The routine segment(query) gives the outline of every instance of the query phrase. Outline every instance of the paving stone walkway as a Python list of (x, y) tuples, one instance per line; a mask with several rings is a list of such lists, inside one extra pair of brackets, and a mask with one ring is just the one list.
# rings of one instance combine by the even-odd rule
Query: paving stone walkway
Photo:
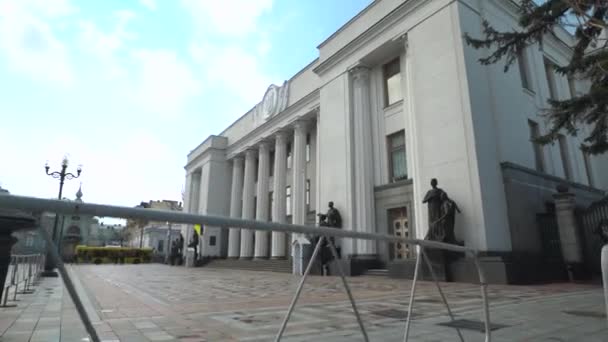
[[(273, 341), (298, 283), (299, 277), (279, 273), (197, 268), (190, 269), (160, 265), (82, 265), (69, 268), (100, 337), (105, 341)], [(535, 286), (491, 286), (488, 291), (491, 304), (494, 341), (608, 341), (608, 327), (604, 315), (601, 287), (589, 285), (552, 284)], [(82, 341), (86, 335), (72, 304), (59, 279), (46, 279), (37, 285), (35, 294), (21, 296), (16, 308), (0, 308), (0, 341)], [(285, 335), (284, 341), (362, 341), (360, 332), (339, 278), (333, 277), (309, 277)], [(365, 276), (348, 279), (371, 341), (402, 341), (410, 281)], [(459, 341), (455, 329), (445, 326), (450, 320), (433, 283), (420, 282), (417, 291), (410, 341)], [(442, 287), (457, 318), (469, 321), (471, 329), (481, 322), (481, 301), (479, 287), (468, 284), (444, 283)], [(460, 329), (467, 341), (483, 341), (483, 333), (469, 329)]]

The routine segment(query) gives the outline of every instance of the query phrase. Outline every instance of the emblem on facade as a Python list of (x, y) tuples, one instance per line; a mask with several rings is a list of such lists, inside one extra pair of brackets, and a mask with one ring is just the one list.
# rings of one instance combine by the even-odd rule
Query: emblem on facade
[(281, 87), (273, 84), (269, 86), (261, 102), (256, 107), (256, 121), (258, 125), (266, 121), (275, 115), (283, 111), (287, 107), (288, 97), (288, 88), (289, 84), (286, 80)]

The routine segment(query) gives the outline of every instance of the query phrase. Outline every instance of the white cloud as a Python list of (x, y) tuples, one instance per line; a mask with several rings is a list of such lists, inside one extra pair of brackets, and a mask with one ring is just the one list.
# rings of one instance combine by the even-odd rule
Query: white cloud
[(69, 0), (0, 0), (0, 14), (3, 13), (8, 16), (11, 16), (19, 12), (26, 11), (34, 15), (46, 18), (55, 18), (73, 14), (79, 10), (71, 4)]
[(103, 70), (102, 74), (107, 78), (114, 78), (120, 76), (124, 76), (127, 72), (126, 68), (120, 63), (116, 56), (120, 50), (126, 48), (128, 41), (136, 39), (138, 35), (126, 29), (128, 24), (137, 15), (130, 11), (122, 10), (114, 13), (114, 17), (116, 21), (114, 26), (110, 31), (106, 32), (99, 28), (95, 22), (88, 20), (81, 20), (79, 24), (80, 34), (80, 44), (83, 50), (91, 54), (102, 64)]
[[(63, 42), (58, 39), (49, 23), (44, 18), (34, 15), (30, 8), (20, 7), (14, 2), (5, 2), (0, 5), (0, 48), (10, 67), (15, 70), (28, 75), (34, 79), (67, 85), (71, 84), (74, 79), (74, 74), (70, 63), (67, 49)], [(62, 12), (58, 10), (53, 11), (45, 9), (43, 12), (55, 15)], [(27, 4), (27, 1), (19, 4)]]
[(194, 21), (200, 25), (210, 25), (211, 29), (218, 33), (231, 36), (241, 36), (246, 35), (257, 30), (259, 22), (259, 17), (265, 12), (271, 9), (273, 0), (225, 0), (221, 1), (209, 0), (182, 0), (182, 4), (187, 11), (193, 16)]
[(155, 0), (139, 0), (140, 4), (148, 9), (152, 11), (154, 11), (157, 9), (157, 5)]
[(266, 88), (272, 83), (276, 83), (279, 81), (264, 72), (256, 55), (251, 53), (245, 49), (235, 45), (231, 46), (193, 45), (190, 49), (192, 56), (198, 63), (203, 71), (206, 81), (215, 86), (224, 87), (229, 93), (234, 95), (236, 99), (243, 101), (248, 105), (252, 106), (260, 101)]
[(139, 67), (138, 73), (135, 77), (137, 86), (134, 95), (137, 102), (147, 110), (169, 116), (177, 114), (189, 100), (200, 93), (201, 85), (194, 75), (189, 65), (180, 59), (174, 51), (158, 49), (160, 50), (138, 50), (134, 52), (132, 56)]

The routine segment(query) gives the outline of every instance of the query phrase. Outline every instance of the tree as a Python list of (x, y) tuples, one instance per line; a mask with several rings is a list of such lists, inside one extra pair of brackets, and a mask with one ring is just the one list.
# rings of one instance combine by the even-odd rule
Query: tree
[(582, 77), (590, 82), (589, 92), (582, 94), (572, 94), (572, 98), (565, 100), (549, 99), (549, 108), (544, 109), (542, 114), (547, 117), (550, 124), (549, 131), (538, 139), (539, 143), (546, 144), (554, 142), (562, 130), (574, 136), (579, 132), (581, 127), (586, 125), (590, 126), (590, 132), (583, 138), (582, 151), (591, 154), (599, 154), (608, 151), (608, 0), (520, 0), (520, 31), (500, 32), (493, 28), (488, 21), (483, 21), (483, 38), (474, 38), (465, 33), (466, 42), (475, 48), (493, 48), (491, 54), (478, 60), (485, 65), (493, 64), (505, 59), (505, 73), (514, 62), (522, 49), (534, 43), (542, 43), (543, 37), (554, 34), (554, 30), (561, 25), (574, 34), (575, 43), (572, 47), (572, 54), (568, 65), (556, 67), (555, 72), (572, 77)]

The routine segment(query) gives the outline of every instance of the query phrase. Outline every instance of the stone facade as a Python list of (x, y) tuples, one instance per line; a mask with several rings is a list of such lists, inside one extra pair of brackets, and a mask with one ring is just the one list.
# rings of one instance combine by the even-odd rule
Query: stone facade
[[(325, 212), (328, 201), (333, 201), (342, 214), (344, 229), (366, 232), (376, 232), (424, 238), (428, 224), (426, 209), (421, 202), (432, 178), (439, 178), (439, 184), (463, 210), (456, 220), (456, 239), (491, 256), (538, 253), (539, 244), (529, 242), (528, 236), (537, 235), (535, 223), (519, 216), (534, 216), (556, 189), (548, 188), (546, 193), (535, 192), (538, 187), (559, 180), (575, 184), (586, 199), (599, 197), (608, 186), (608, 156), (586, 157), (580, 152), (580, 137), (565, 137), (560, 144), (539, 147), (531, 143), (531, 134), (547, 129), (538, 111), (549, 98), (549, 88), (556, 89), (559, 98), (587, 90), (585, 80), (568, 80), (558, 76), (547, 78), (545, 68), (547, 61), (562, 65), (568, 58), (572, 39), (564, 29), (547, 38), (542, 46), (528, 47), (525, 59), (505, 73), (502, 65), (482, 66), (477, 61), (484, 53), (465, 45), (463, 34), (481, 35), (481, 20), (486, 19), (501, 30), (517, 25), (517, 10), (512, 1), (380, 0), (374, 2), (318, 46), (320, 56), (281, 86), (271, 85), (260, 103), (219, 134), (209, 137), (187, 155), (185, 212), (300, 224), (315, 224), (315, 213)], [(290, 258), (289, 247), (296, 237), (278, 233), (270, 234), (232, 228), (207, 227), (200, 251), (202, 258)], [(367, 265), (382, 265), (411, 257), (407, 248), (370, 241), (343, 239), (338, 242), (351, 270), (359, 259)], [(529, 198), (529, 208), (518, 206), (514, 193), (537, 193)], [(192, 228), (184, 226), (184, 235), (189, 241)], [(504, 266), (508, 260), (490, 261)], [(530, 174), (520, 170), (537, 169)]]

